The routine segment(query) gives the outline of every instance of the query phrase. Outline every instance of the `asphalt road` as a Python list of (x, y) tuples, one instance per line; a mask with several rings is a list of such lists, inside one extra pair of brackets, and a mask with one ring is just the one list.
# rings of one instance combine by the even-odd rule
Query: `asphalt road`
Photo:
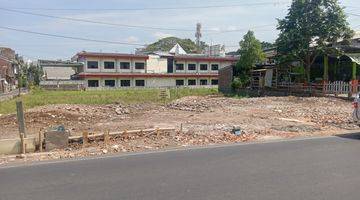
[(89, 200), (114, 199), (174, 200), (195, 199), (199, 200), (242, 199), (250, 200), (255, 199), (296, 200), (304, 199), (309, 200), (335, 200), (360, 199), (360, 136), (356, 135), (352, 137), (334, 137), (254, 144), (227, 146), (223, 147), (183, 150), (102, 158), (84, 160), (34, 164), (29, 166), (20, 166), (4, 168), (0, 168), (0, 200), (32, 199), (41, 200), (64, 199)]

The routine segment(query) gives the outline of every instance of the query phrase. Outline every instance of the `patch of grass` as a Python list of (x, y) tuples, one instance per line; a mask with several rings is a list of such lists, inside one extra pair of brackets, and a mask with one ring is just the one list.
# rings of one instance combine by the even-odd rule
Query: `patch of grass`
[[(22, 100), (24, 104), (25, 109), (34, 108), (34, 107), (52, 104), (87, 104), (92, 105), (111, 104), (117, 102), (128, 104), (137, 103), (159, 103), (164, 102), (159, 97), (160, 89), (137, 89), (115, 90), (84, 91), (48, 91), (36, 89), (27, 94), (11, 100), (0, 102), (0, 114), (16, 113), (16, 108), (15, 104), (17, 100)], [(179, 89), (170, 89), (171, 98), (166, 102), (186, 96), (202, 96), (214, 94), (218, 94), (217, 89), (203, 88), (183, 88)]]

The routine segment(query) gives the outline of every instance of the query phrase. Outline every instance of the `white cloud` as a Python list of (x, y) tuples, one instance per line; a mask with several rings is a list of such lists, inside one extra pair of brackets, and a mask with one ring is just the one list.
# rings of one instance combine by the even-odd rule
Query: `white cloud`
[(235, 26), (230, 25), (232, 26), (228, 26), (226, 30), (229, 31), (233, 31), (237, 30), (237, 27)]
[(160, 39), (168, 37), (172, 37), (173, 35), (168, 33), (158, 32), (157, 32), (152, 35), (158, 39)]
[(139, 41), (139, 38), (138, 38), (134, 36), (130, 36), (124, 40), (129, 43), (134, 43)]
[(212, 31), (220, 31), (220, 28), (218, 27), (213, 27), (208, 30)]

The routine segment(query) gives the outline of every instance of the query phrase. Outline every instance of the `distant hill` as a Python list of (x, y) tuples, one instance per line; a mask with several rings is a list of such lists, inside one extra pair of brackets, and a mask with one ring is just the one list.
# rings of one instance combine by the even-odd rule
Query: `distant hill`
[[(175, 37), (169, 37), (161, 39), (160, 40), (152, 44), (148, 45), (145, 49), (146, 52), (159, 51), (169, 51), (176, 43), (180, 44), (183, 49), (188, 53), (194, 53), (197, 51), (197, 47), (195, 43), (190, 39), (183, 39)], [(202, 46), (205, 46), (205, 44), (202, 44)]]

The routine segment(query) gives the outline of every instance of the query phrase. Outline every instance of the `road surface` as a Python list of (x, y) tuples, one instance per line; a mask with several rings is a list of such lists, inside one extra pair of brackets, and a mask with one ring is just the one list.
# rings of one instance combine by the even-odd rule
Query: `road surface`
[(222, 147), (194, 149), (142, 154), (50, 163), (43, 163), (26, 166), (20, 166), (0, 168), (0, 200), (7, 200), (29, 199), (43, 200), (67, 199), (86, 200), (114, 199), (119, 200), (133, 199), (156, 200), (183, 200), (187, 199), (206, 200), (240, 200), (266, 199), (283, 200), (319, 200), (360, 199), (360, 135), (352, 137), (331, 137), (299, 140), (241, 145), (235, 145)]

